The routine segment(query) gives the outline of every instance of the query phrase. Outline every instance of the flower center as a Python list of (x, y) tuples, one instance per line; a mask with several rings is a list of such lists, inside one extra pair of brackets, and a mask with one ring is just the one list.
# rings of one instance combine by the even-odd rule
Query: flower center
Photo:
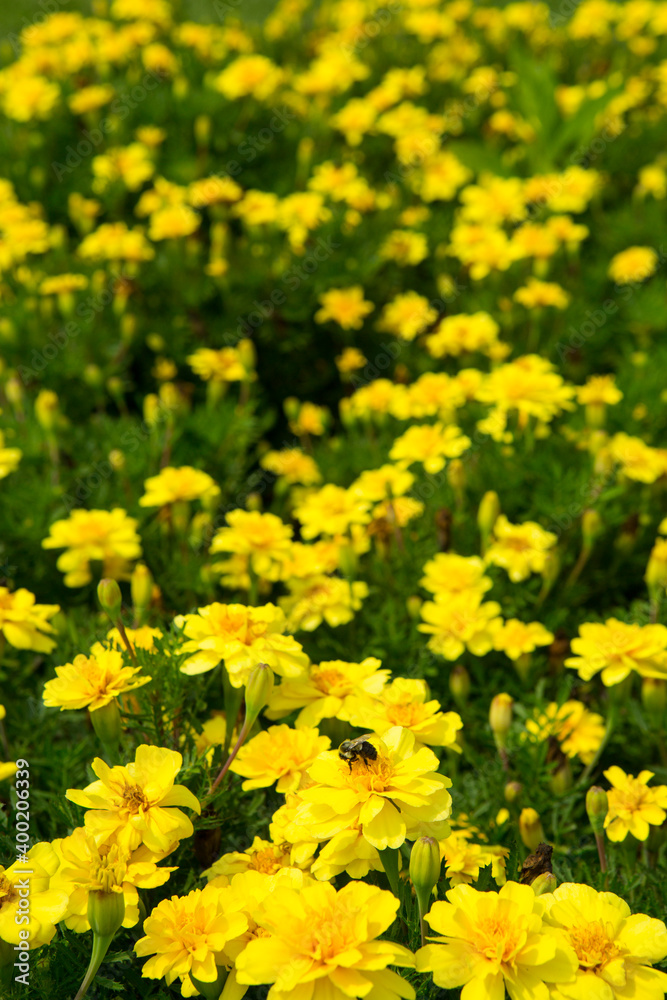
[(520, 925), (508, 923), (506, 914), (483, 918), (478, 923), (473, 941), (477, 951), (489, 960), (501, 963), (510, 962), (525, 940), (525, 933)]
[(350, 692), (352, 686), (343, 673), (335, 668), (324, 668), (316, 671), (312, 671), (311, 676), (316, 687), (325, 694), (332, 693), (335, 689), (338, 694)]
[(136, 813), (142, 810), (149, 810), (150, 804), (145, 794), (140, 786), (136, 784), (126, 787), (123, 793), (123, 802), (126, 808), (132, 813)]
[(17, 899), (18, 894), (13, 884), (5, 874), (5, 869), (0, 866), (0, 910), (4, 904), (10, 904)]
[(621, 954), (622, 950), (613, 939), (613, 930), (611, 926), (598, 920), (570, 929), (569, 936), (581, 967), (589, 969), (595, 969), (608, 963)]
[(419, 723), (422, 719), (423, 713), (419, 711), (423, 706), (410, 703), (401, 704), (387, 705), (386, 712), (387, 719), (395, 725), (408, 728)]
[(380, 750), (375, 760), (360, 757), (351, 763), (351, 770), (347, 761), (340, 760), (347, 773), (347, 783), (356, 790), (364, 791), (381, 794), (389, 788), (393, 780), (394, 769), (389, 759), (384, 756)]
[(250, 867), (254, 870), (265, 874), (272, 875), (281, 869), (281, 864), (274, 847), (269, 847), (255, 853), (251, 857)]
[(101, 849), (98, 863), (93, 865), (93, 880), (103, 892), (111, 892), (114, 886), (121, 886), (127, 873), (127, 866), (120, 858), (120, 853), (117, 845), (113, 845), (109, 848)]
[(623, 789), (614, 789), (614, 798), (616, 799), (617, 807), (632, 812), (639, 811), (650, 796), (651, 790), (640, 782), (636, 780)]

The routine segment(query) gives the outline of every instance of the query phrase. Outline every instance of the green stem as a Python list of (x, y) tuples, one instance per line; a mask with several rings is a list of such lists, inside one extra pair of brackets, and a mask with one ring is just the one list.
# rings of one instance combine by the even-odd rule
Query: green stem
[(249, 564), (248, 569), (250, 582), (249, 593), (249, 604), (252, 606), (257, 606), (258, 604), (259, 595), (258, 578), (251, 564)]
[(229, 753), (233, 731), (240, 708), (243, 697), (243, 687), (236, 688), (231, 684), (226, 667), (222, 665), (222, 682), (224, 698), (226, 725), (225, 740), (223, 746), (223, 757), (226, 757)]
[(86, 994), (95, 977), (113, 939), (116, 934), (100, 935), (95, 934), (93, 938), (93, 945), (91, 957), (88, 969), (80, 988), (76, 995), (75, 1000), (82, 1000)]
[(585, 567), (592, 551), (591, 547), (583, 546), (577, 561), (570, 574), (564, 586), (564, 590), (567, 590), (574, 584)]
[(604, 834), (594, 834), (599, 858), (601, 874), (605, 874), (607, 871), (607, 865), (604, 838)]
[(400, 899), (399, 884), (399, 849), (387, 848), (379, 851), (380, 859), (389, 882), (391, 890), (396, 897)]

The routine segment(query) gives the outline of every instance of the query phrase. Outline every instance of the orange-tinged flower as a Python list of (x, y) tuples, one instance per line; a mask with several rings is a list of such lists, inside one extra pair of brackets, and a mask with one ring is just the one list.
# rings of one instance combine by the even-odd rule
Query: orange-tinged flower
[(338, 660), (322, 662), (318, 665), (311, 664), (302, 676), (294, 680), (284, 679), (280, 685), (275, 687), (265, 714), (269, 719), (279, 719), (297, 709), (301, 709), (296, 719), (296, 726), (317, 726), (322, 719), (332, 718), (347, 719), (347, 708), (350, 698), (356, 694), (378, 695), (388, 681), (389, 671), (381, 668), (381, 661), (373, 657), (368, 657), (359, 663)]
[(23, 587), (12, 593), (7, 587), (0, 587), (0, 631), (10, 645), (18, 649), (26, 649), (50, 654), (57, 642), (43, 633), (51, 633), (55, 630), (49, 620), (60, 610), (59, 605), (43, 605), (35, 603), (35, 596)]
[(144, 843), (147, 849), (163, 857), (174, 849), (182, 838), (193, 835), (193, 826), (188, 817), (178, 807), (183, 805), (200, 813), (200, 805), (196, 797), (183, 785), (174, 784), (175, 778), (182, 766), (183, 758), (179, 752), (144, 744), (137, 748), (134, 762), (110, 768), (101, 758), (94, 758), (92, 769), (99, 779), (82, 790), (69, 788), (65, 794), (69, 800), (89, 810), (85, 818), (85, 827), (100, 845), (115, 837), (120, 847), (134, 850)]
[(380, 736), (372, 736), (372, 742), (378, 752), (375, 760), (360, 759), (350, 762), (342, 760), (337, 751), (327, 751), (319, 756), (308, 772), (314, 784), (300, 792), (302, 804), (297, 808), (296, 822), (318, 840), (328, 840), (340, 831), (360, 825), (365, 839), (377, 849), (398, 848), (407, 839), (411, 840), (423, 835), (444, 837), (449, 829), (446, 821), (451, 812), (450, 779), (437, 773), (438, 759), (431, 750), (417, 743), (411, 730), (395, 727)]
[(213, 538), (210, 548), (210, 554), (231, 553), (245, 557), (253, 571), (260, 578), (273, 581), (281, 578), (284, 564), (290, 553), (293, 530), (274, 514), (238, 509), (229, 512), (226, 516), (228, 526), (220, 529)]
[(159, 903), (144, 922), (143, 927), (145, 934), (135, 945), (134, 950), (139, 957), (151, 956), (143, 967), (142, 975), (148, 978), (164, 978), (169, 986), (177, 977), (191, 975), (205, 983), (214, 982), (218, 975), (218, 965), (228, 964), (222, 952), (228, 941), (241, 935), (247, 929), (248, 921), (242, 910), (242, 901), (227, 888), (209, 884), (203, 889), (195, 889), (184, 897), (173, 896)]
[(43, 694), (44, 704), (48, 707), (60, 707), (61, 711), (87, 708), (92, 712), (107, 705), (120, 695), (137, 689), (152, 680), (149, 676), (137, 677), (142, 668), (125, 666), (121, 652), (116, 649), (107, 649), (97, 642), (91, 647), (90, 656), (78, 654), (72, 662), (56, 668), (57, 678), (46, 682)]
[(587, 681), (600, 671), (603, 683), (607, 686), (618, 684), (635, 671), (642, 676), (667, 679), (667, 628), (659, 624), (642, 625), (623, 622), (611, 617), (604, 623), (585, 623), (580, 626), (579, 636), (571, 642), (572, 651), (575, 655), (565, 660), (565, 666), (578, 670), (580, 678)]
[(597, 891), (588, 885), (564, 883), (546, 897), (548, 909), (545, 915), (545, 924), (556, 929), (574, 951), (577, 961), (574, 981), (559, 984), (552, 992), (553, 1000), (590, 1000), (597, 998), (608, 1000), (626, 1000), (631, 997), (637, 1000), (658, 1000), (667, 990), (667, 973), (651, 968), (653, 962), (661, 962), (667, 955), (667, 929), (662, 921), (650, 918), (644, 914), (632, 914), (627, 903), (614, 893)]
[(354, 880), (338, 892), (329, 884), (307, 884), (300, 890), (276, 885), (255, 914), (256, 923), (269, 934), (251, 941), (236, 959), (236, 975), (239, 983), (273, 983), (269, 1000), (285, 1000), (289, 997), (307, 997), (311, 1000), (339, 1000), (370, 995), (382, 996), (385, 1000), (414, 999), (414, 989), (396, 973), (388, 969), (387, 965), (412, 966), (415, 958), (406, 948), (392, 942), (375, 940), (393, 923), (399, 902), (391, 893)]
[(572, 947), (564, 943), (558, 933), (542, 922), (546, 905), (542, 897), (537, 897), (530, 886), (508, 881), (498, 892), (479, 892), (469, 885), (460, 884), (446, 893), (447, 901), (435, 901), (426, 919), (430, 926), (443, 937), (417, 951), (417, 969), (421, 972), (432, 971), (435, 985), (448, 989), (464, 986), (462, 996), (471, 1000), (503, 1000), (506, 987), (512, 1000), (547, 1000), (549, 993), (546, 985), (571, 981), (578, 966)]
[(186, 639), (181, 651), (190, 655), (181, 668), (182, 672), (192, 675), (209, 671), (223, 660), (233, 686), (240, 687), (245, 684), (253, 667), (260, 663), (265, 663), (282, 676), (298, 678), (310, 661), (301, 646), (293, 637), (285, 635), (286, 621), (283, 611), (270, 603), (259, 607), (247, 607), (243, 605), (214, 603), (198, 610), (197, 614), (178, 616), (175, 620), (176, 625), (183, 628)]
[(486, 562), (504, 568), (513, 582), (521, 582), (529, 577), (531, 573), (542, 573), (545, 567), (548, 553), (557, 541), (557, 536), (551, 532), (545, 531), (537, 522), (527, 521), (519, 525), (511, 524), (504, 514), (500, 514), (494, 524), (492, 541), (485, 555)]
[(654, 776), (653, 772), (644, 769), (637, 777), (626, 773), (619, 767), (615, 765), (603, 772), (612, 786), (608, 793), (608, 811), (604, 824), (609, 839), (613, 841), (623, 841), (629, 832), (638, 840), (644, 841), (648, 838), (650, 825), (660, 826), (667, 817), (667, 785), (662, 785), (649, 788), (648, 783)]
[(456, 750), (457, 733), (464, 726), (460, 717), (456, 712), (443, 713), (439, 702), (434, 699), (429, 700), (428, 686), (424, 680), (398, 677), (375, 697), (368, 695), (353, 695), (347, 700), (346, 712), (352, 725), (382, 734), (396, 725), (411, 731), (419, 742), (436, 746), (445, 746)]
[(330, 737), (320, 735), (316, 728), (293, 728), (287, 725), (278, 725), (261, 732), (241, 748), (229, 769), (247, 779), (242, 784), (243, 791), (269, 786), (277, 782), (276, 790), (281, 793), (295, 792), (299, 787), (305, 773), (319, 754), (330, 747)]

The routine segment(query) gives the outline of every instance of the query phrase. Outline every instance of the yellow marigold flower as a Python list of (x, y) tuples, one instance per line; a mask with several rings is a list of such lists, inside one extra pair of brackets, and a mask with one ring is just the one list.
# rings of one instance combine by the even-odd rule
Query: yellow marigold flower
[(418, 743), (410, 730), (394, 727), (380, 736), (371, 737), (377, 752), (377, 759), (348, 762), (341, 759), (337, 750), (322, 753), (307, 772), (314, 784), (300, 791), (301, 805), (297, 808), (296, 822), (318, 840), (328, 840), (337, 833), (360, 824), (364, 838), (378, 850), (400, 847), (406, 839), (413, 840), (423, 835), (441, 838), (448, 833), (447, 819), (451, 812), (450, 779), (437, 772), (438, 760), (432, 750)]
[(319, 490), (309, 494), (294, 512), (296, 518), (302, 523), (302, 538), (310, 540), (321, 534), (333, 536), (346, 534), (353, 524), (367, 524), (371, 517), (368, 502), (359, 498), (350, 490), (331, 484), (327, 484)]
[(77, 828), (69, 837), (54, 841), (52, 845), (59, 859), (59, 867), (50, 884), (52, 889), (63, 889), (70, 897), (64, 921), (66, 927), (82, 934), (90, 929), (87, 912), (90, 891), (123, 894), (125, 911), (122, 927), (134, 927), (139, 921), (139, 889), (155, 888), (166, 883), (175, 867), (157, 868), (156, 857), (143, 846), (134, 851), (124, 849), (114, 842), (98, 845), (93, 837), (83, 828)]
[(257, 608), (242, 605), (214, 603), (199, 609), (197, 613), (175, 618), (175, 624), (183, 629), (186, 640), (182, 647), (183, 653), (190, 654), (180, 669), (191, 676), (213, 669), (223, 659), (233, 687), (244, 686), (253, 667), (260, 663), (265, 663), (281, 676), (298, 677), (310, 661), (301, 646), (293, 637), (284, 635), (286, 620), (282, 610), (270, 603)]
[(570, 296), (558, 283), (542, 281), (530, 276), (525, 285), (516, 290), (513, 296), (514, 300), (528, 309), (535, 309), (547, 307), (554, 307), (562, 310), (568, 307), (570, 300)]
[(614, 375), (594, 375), (589, 377), (585, 385), (576, 388), (577, 396), (577, 402), (581, 405), (616, 405), (623, 397), (623, 393), (616, 387)]
[(282, 81), (284, 75), (281, 69), (265, 56), (252, 54), (241, 56), (228, 65), (214, 80), (213, 84), (230, 102), (251, 95), (260, 101), (270, 98)]
[(244, 220), (247, 226), (256, 226), (276, 222), (279, 212), (279, 200), (277, 195), (272, 192), (265, 192), (249, 188), (244, 194), (242, 199), (232, 206), (231, 214)]
[(263, 713), (270, 719), (279, 719), (297, 709), (301, 709), (295, 723), (298, 726), (317, 726), (322, 719), (331, 718), (348, 719), (347, 708), (352, 696), (358, 694), (379, 695), (389, 678), (389, 670), (381, 669), (381, 661), (373, 657), (368, 657), (359, 663), (348, 662), (340, 660), (324, 661), (317, 665), (311, 664), (304, 676), (293, 680), (285, 679), (273, 690), (268, 709)]
[(157, 979), (164, 978), (168, 986), (179, 976), (192, 976), (205, 983), (214, 982), (218, 975), (218, 962), (223, 965), (228, 963), (222, 952), (228, 941), (241, 935), (248, 928), (248, 921), (242, 910), (242, 900), (228, 889), (210, 884), (203, 889), (195, 889), (184, 897), (173, 896), (159, 903), (144, 922), (143, 927), (145, 934), (133, 947), (139, 957), (151, 956), (141, 970), (144, 977)]
[(59, 605), (43, 605), (35, 603), (35, 596), (23, 587), (12, 593), (7, 587), (0, 587), (0, 630), (9, 644), (15, 648), (33, 650), (38, 652), (49, 653), (55, 648), (56, 642), (43, 633), (51, 633), (55, 630), (49, 621), (60, 609)]
[(466, 648), (475, 656), (483, 656), (492, 649), (494, 633), (502, 626), (500, 605), (494, 601), (483, 603), (483, 593), (476, 591), (462, 591), (456, 594), (436, 594), (435, 600), (422, 604), (421, 613), (424, 623), (418, 626), (419, 631), (433, 635), (427, 644), (431, 650), (449, 660), (457, 660)]
[(200, 806), (196, 797), (183, 785), (174, 784), (175, 778), (182, 766), (183, 759), (180, 753), (168, 749), (142, 744), (137, 748), (134, 762), (110, 768), (101, 758), (94, 758), (92, 769), (99, 779), (82, 790), (69, 788), (65, 794), (69, 800), (87, 809), (84, 826), (100, 845), (115, 837), (119, 847), (133, 851), (143, 843), (147, 849), (163, 857), (175, 849), (180, 839), (193, 835), (193, 826), (188, 817), (176, 806), (184, 806), (200, 813)]
[(63, 294), (84, 289), (88, 287), (88, 279), (85, 275), (77, 274), (62, 274), (43, 279), (39, 289), (41, 295)]
[(292, 631), (313, 631), (324, 621), (333, 628), (353, 620), (354, 613), (361, 608), (362, 601), (368, 594), (368, 585), (362, 581), (350, 582), (340, 577), (321, 574), (314, 576), (287, 580), (289, 594), (278, 599), (278, 603), (287, 616), (288, 626)]
[(630, 774), (626, 774), (619, 766), (612, 766), (603, 773), (613, 787), (608, 792), (608, 811), (604, 824), (609, 839), (616, 842), (624, 840), (629, 832), (638, 840), (645, 841), (649, 834), (649, 825), (661, 826), (667, 817), (667, 785), (662, 785), (648, 788), (648, 783), (654, 776), (653, 772), (644, 769), (636, 778)]
[(116, 261), (125, 260), (136, 263), (154, 258), (155, 252), (146, 239), (142, 228), (138, 227), (130, 230), (125, 222), (103, 223), (96, 230), (85, 237), (78, 249), (78, 255), (85, 259), (96, 259)]
[(248, 367), (246, 358), (237, 347), (227, 347), (217, 350), (206, 348), (200, 348), (190, 355), (186, 359), (193, 371), (203, 380), (221, 383), (236, 381), (253, 381), (257, 375)]
[[(325, 433), (330, 417), (329, 411), (326, 407), (322, 407), (309, 401), (299, 402), (292, 397), (285, 401), (285, 409), (289, 417), (289, 428), (296, 436), (312, 435), (321, 436)], [(291, 403), (295, 404), (293, 409)]]
[(504, 652), (511, 660), (515, 660), (524, 655), (532, 652), (539, 646), (549, 645), (554, 639), (554, 635), (538, 622), (525, 623), (517, 619), (509, 619), (504, 622), (502, 627), (494, 634), (493, 643), (495, 650)]
[[(373, 533), (375, 526), (379, 523), (386, 522), (391, 526), (404, 527), (409, 521), (422, 515), (424, 508), (424, 504), (409, 497), (397, 497), (392, 500), (388, 500), (377, 505), (373, 509), (374, 520), (369, 524), (368, 529), (369, 534)], [(384, 526), (378, 531), (382, 535)]]
[(394, 920), (399, 904), (393, 894), (355, 880), (337, 892), (329, 883), (306, 885), (300, 890), (279, 886), (267, 896), (254, 918), (268, 936), (254, 938), (235, 961), (238, 983), (275, 983), (270, 993), (272, 999), (303, 994), (314, 1000), (339, 1000), (343, 997), (362, 997), (372, 992), (388, 1000), (404, 997), (414, 1000), (414, 989), (401, 977), (386, 966), (414, 966), (414, 956), (406, 948), (392, 942), (375, 940)]
[(360, 823), (348, 829), (338, 832), (331, 839), (321, 846), (319, 852), (310, 869), (310, 873), (320, 881), (330, 881), (344, 871), (353, 879), (362, 879), (371, 871), (383, 871), (383, 866), (378, 851), (364, 838)]
[[(21, 930), (28, 932), (27, 945), (32, 950), (49, 943), (55, 934), (55, 926), (64, 916), (68, 906), (68, 893), (59, 888), (50, 888), (50, 881), (58, 867), (58, 858), (51, 844), (44, 842), (35, 845), (27, 853), (27, 861), (17, 861), (6, 869), (0, 866), (0, 940), (17, 947), (21, 939), (19, 935)], [(24, 898), (30, 898), (28, 908), (20, 904)], [(25, 895), (26, 878), (29, 882), (29, 897)], [(27, 915), (28, 921), (23, 919), (23, 914)]]
[(608, 274), (618, 285), (632, 284), (642, 282), (654, 274), (658, 265), (658, 256), (655, 250), (650, 247), (633, 246), (615, 255), (610, 262)]
[(652, 448), (639, 438), (633, 437), (621, 432), (614, 435), (609, 442), (609, 453), (614, 462), (620, 465), (622, 474), (629, 479), (645, 483), (653, 483), (667, 472), (667, 452), (663, 449)]
[(80, 115), (103, 106), (111, 101), (115, 95), (115, 91), (113, 87), (109, 85), (92, 85), (80, 89), (73, 94), (68, 100), (68, 104), (71, 111), (75, 114)]
[(408, 387), (398, 385), (395, 389), (403, 391), (395, 394), (391, 413), (399, 419), (409, 419), (435, 416), (447, 423), (453, 422), (455, 411), (465, 404), (465, 397), (458, 380), (449, 376), (445, 373), (426, 372)]
[(430, 306), (428, 299), (413, 291), (409, 291), (398, 295), (384, 307), (377, 324), (377, 329), (391, 333), (407, 341), (411, 341), (421, 333), (437, 319), (438, 314), (436, 309)]
[(426, 472), (434, 474), (440, 471), (445, 465), (447, 458), (457, 458), (470, 447), (470, 439), (455, 425), (446, 426), (441, 422), (431, 425), (416, 425), (411, 427), (395, 441), (390, 452), (390, 457), (393, 461), (402, 462), (409, 466), (417, 462), (422, 463)]
[(594, 997), (606, 1000), (624, 1000), (630, 996), (639, 1000), (657, 1000), (667, 989), (667, 973), (650, 967), (655, 962), (661, 962), (667, 955), (667, 929), (662, 921), (640, 914), (632, 915), (628, 904), (614, 893), (597, 891), (588, 885), (565, 883), (557, 887), (551, 895), (546, 897), (548, 908), (544, 918), (547, 925), (555, 928), (574, 951), (578, 965), (573, 982), (561, 983), (552, 992), (553, 1000), (587, 1000)]
[(347, 145), (352, 146), (358, 146), (366, 133), (370, 131), (374, 125), (377, 117), (377, 110), (367, 98), (353, 98), (329, 119), (329, 125), (344, 134)]
[(452, 888), (461, 884), (470, 884), (478, 880), (481, 869), (491, 864), (492, 868), (492, 875), (498, 885), (505, 885), (505, 860), (509, 852), (507, 848), (484, 845), (469, 842), (469, 834), (464, 831), (456, 831), (439, 842), (440, 858), (445, 861), (446, 868), (445, 872)]
[(566, 385), (560, 375), (555, 372), (552, 363), (536, 355), (526, 355), (497, 368), (486, 377), (477, 391), (476, 398), (482, 402), (491, 403), (505, 413), (517, 409), (519, 417), (519, 426), (524, 427), (531, 415), (544, 422), (549, 422), (564, 409), (573, 409), (574, 405), (571, 401), (575, 393), (574, 387)]
[(146, 480), (144, 484), (146, 491), (139, 501), (140, 505), (146, 507), (160, 507), (168, 504), (201, 500), (209, 503), (217, 499), (220, 493), (220, 489), (214, 481), (207, 473), (189, 466), (183, 467), (164, 467), (159, 474)]
[(213, 175), (193, 182), (188, 187), (188, 198), (193, 207), (200, 208), (219, 203), (232, 203), (240, 200), (243, 195), (243, 189), (230, 177)]
[(544, 741), (554, 737), (559, 741), (562, 752), (571, 758), (578, 756), (584, 764), (588, 764), (593, 760), (605, 734), (605, 724), (601, 716), (588, 710), (582, 702), (570, 700), (559, 706), (554, 702), (549, 704), (543, 712), (536, 708), (532, 717), (525, 722), (526, 734), (530, 740)]
[[(234, 875), (250, 871), (269, 875), (273, 875), (285, 868), (293, 868), (290, 846), (284, 842), (276, 843), (255, 837), (251, 846), (243, 852), (231, 852), (223, 855), (208, 869), (201, 873), (210, 881), (215, 881), (216, 885), (226, 884), (221, 879), (231, 879)], [(310, 866), (312, 858), (297, 866), (306, 869)]]
[(528, 521), (518, 525), (511, 524), (504, 514), (500, 514), (494, 524), (492, 541), (485, 555), (486, 564), (496, 565), (506, 570), (512, 582), (520, 582), (528, 578), (531, 573), (543, 573), (549, 551), (556, 544), (557, 536), (551, 532), (546, 531), (536, 522)]
[(581, 679), (588, 681), (601, 670), (602, 681), (608, 687), (622, 682), (633, 670), (644, 677), (667, 678), (667, 628), (659, 624), (641, 626), (635, 623), (626, 623), (610, 617), (605, 623), (585, 623), (580, 626), (579, 636), (571, 642), (572, 652), (576, 655), (565, 660), (565, 666), (578, 670)]
[[(150, 651), (155, 650), (155, 640), (163, 637), (162, 630), (148, 626), (141, 626), (135, 629), (125, 627), (125, 633), (133, 649), (140, 649)], [(107, 632), (107, 638), (116, 649), (123, 651), (126, 647), (117, 628), (113, 628)]]
[(289, 485), (298, 484), (306, 486), (315, 485), (321, 481), (322, 476), (313, 458), (305, 453), (299, 448), (267, 452), (260, 460), (260, 465), (266, 470), (271, 472)]
[(399, 266), (415, 266), (428, 256), (428, 241), (424, 234), (408, 230), (394, 230), (380, 247), (379, 253), (381, 258), (395, 261)]
[(93, 190), (98, 194), (104, 192), (112, 183), (121, 180), (130, 192), (138, 190), (144, 182), (154, 174), (155, 166), (151, 159), (150, 150), (138, 141), (125, 147), (112, 147), (105, 153), (93, 158), (92, 169), (94, 177)]
[(246, 557), (254, 573), (260, 578), (274, 581), (281, 578), (284, 563), (290, 554), (293, 529), (274, 514), (238, 509), (226, 514), (227, 526), (220, 529), (213, 538), (210, 548), (210, 553), (232, 553)]
[(323, 323), (331, 320), (339, 324), (342, 329), (361, 329), (365, 316), (372, 312), (374, 307), (373, 303), (364, 300), (364, 292), (362, 286), (356, 285), (348, 288), (331, 289), (319, 296), (319, 300), (322, 307), (315, 315), (316, 322)]
[(179, 204), (162, 207), (150, 215), (148, 237), (154, 241), (184, 237), (191, 235), (198, 229), (202, 218), (188, 206), (184, 204)]
[(445, 151), (441, 151), (426, 157), (416, 172), (416, 179), (414, 183), (422, 200), (429, 203), (438, 200), (450, 201), (454, 199), (459, 188), (470, 180), (472, 173), (454, 154)]
[(448, 901), (435, 901), (426, 919), (432, 929), (442, 935), (435, 944), (426, 945), (417, 952), (417, 969), (421, 972), (432, 971), (435, 984), (448, 989), (464, 986), (464, 997), (502, 1000), (506, 987), (513, 1000), (537, 997), (547, 999), (548, 991), (545, 985), (572, 981), (578, 965), (572, 947), (564, 943), (560, 935), (542, 921), (546, 905), (541, 897), (537, 897), (530, 886), (508, 881), (498, 892), (479, 892), (468, 885), (459, 885), (445, 893)]
[(84, 586), (92, 580), (90, 561), (101, 561), (103, 565), (102, 575), (107, 578), (118, 579), (129, 579), (131, 561), (141, 556), (141, 544), (136, 529), (138, 522), (119, 507), (112, 510), (74, 510), (67, 519), (56, 521), (51, 525), (49, 536), (41, 542), (44, 549), (67, 549), (58, 559), (57, 566), (65, 575), (64, 583), (70, 587)]
[(414, 483), (414, 476), (403, 467), (387, 464), (377, 469), (365, 470), (350, 486), (350, 492), (365, 500), (374, 502), (401, 497), (409, 491)]
[(478, 591), (482, 594), (492, 587), (492, 582), (484, 573), (484, 561), (478, 556), (466, 557), (453, 553), (438, 553), (424, 565), (424, 576), (420, 581), (420, 585), (433, 594), (444, 594), (451, 595), (469, 591)]
[(448, 316), (439, 322), (433, 333), (426, 338), (426, 347), (432, 357), (441, 358), (448, 355), (457, 356), (465, 352), (478, 352), (487, 353), (498, 341), (499, 326), (487, 312), (478, 312), (474, 314), (460, 314)]
[(328, 749), (330, 742), (329, 737), (321, 736), (316, 728), (302, 728), (294, 729), (284, 724), (270, 727), (242, 746), (229, 769), (245, 778), (242, 787), (244, 791), (269, 786), (277, 782), (276, 789), (280, 794), (297, 791), (307, 770), (319, 754)]
[(423, 680), (397, 677), (375, 697), (368, 695), (352, 695), (346, 700), (345, 712), (352, 725), (382, 734), (395, 726), (400, 726), (411, 731), (417, 740), (421, 743), (437, 746), (444, 746), (457, 750), (457, 733), (464, 726), (460, 717), (456, 712), (442, 713), (440, 704), (436, 699), (429, 700), (428, 684)]
[(54, 82), (47, 80), (44, 76), (34, 75), (22, 75), (4, 86), (1, 94), (2, 108), (5, 114), (14, 121), (27, 122), (33, 119), (47, 119), (60, 98), (60, 87)]
[(5, 441), (5, 434), (0, 430), (0, 479), (4, 478), (14, 471), (18, 466), (22, 457), (22, 451), (17, 448), (8, 448), (4, 447)]
[(82, 654), (77, 655), (72, 662), (56, 668), (56, 678), (45, 683), (43, 695), (44, 704), (48, 707), (60, 707), (61, 711), (87, 708), (93, 712), (107, 705), (120, 695), (137, 689), (152, 680), (149, 676), (136, 677), (141, 671), (141, 667), (129, 667), (124, 665), (122, 654), (116, 649), (106, 649), (99, 643), (94, 643), (89, 657)]
[(480, 179), (480, 184), (467, 186), (461, 193), (460, 199), (462, 204), (461, 217), (467, 221), (498, 225), (508, 222), (518, 222), (526, 217), (525, 196), (522, 180), (515, 177), (505, 178), (486, 173)]

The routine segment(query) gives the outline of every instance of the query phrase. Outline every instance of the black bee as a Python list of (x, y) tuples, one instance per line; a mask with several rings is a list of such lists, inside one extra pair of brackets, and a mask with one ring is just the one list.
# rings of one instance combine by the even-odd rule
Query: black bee
[(368, 733), (351, 740), (346, 740), (342, 742), (339, 748), (339, 757), (348, 763), (350, 774), (352, 769), (352, 763), (360, 759), (364, 761), (368, 769), (368, 760), (377, 760), (377, 749), (367, 740), (375, 734)]

